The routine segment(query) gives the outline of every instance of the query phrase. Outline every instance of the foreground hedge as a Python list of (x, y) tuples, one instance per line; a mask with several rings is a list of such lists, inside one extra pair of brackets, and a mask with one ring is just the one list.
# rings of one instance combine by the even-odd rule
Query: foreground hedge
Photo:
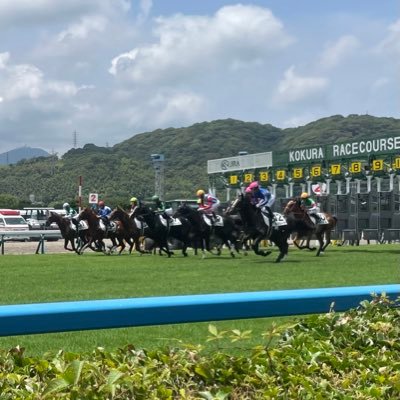
[[(209, 340), (214, 340), (219, 351), (206, 351), (201, 345), (151, 351), (137, 350), (130, 346), (112, 353), (100, 348), (89, 354), (76, 354), (61, 352), (53, 356), (47, 355), (42, 359), (25, 357), (23, 349), (17, 347), (9, 351), (0, 351), (0, 399), (204, 399), (387, 399), (400, 398), (400, 346), (399, 299), (392, 301), (384, 297), (361, 303), (360, 307), (342, 314), (331, 312), (325, 315), (310, 316), (288, 327), (274, 328), (264, 334), (259, 347), (244, 350), (243, 345), (251, 333), (236, 331), (219, 332), (213, 325), (209, 327)], [(238, 342), (242, 347), (239, 355), (234, 355), (220, 349), (226, 340)]]

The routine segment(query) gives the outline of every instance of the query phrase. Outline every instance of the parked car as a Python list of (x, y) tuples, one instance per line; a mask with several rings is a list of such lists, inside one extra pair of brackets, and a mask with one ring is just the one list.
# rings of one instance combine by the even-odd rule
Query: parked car
[[(55, 211), (59, 212), (61, 210), (56, 210), (52, 207), (26, 207), (21, 211), (21, 215), (26, 219), (30, 230), (44, 230), (46, 229), (57, 230), (60, 228), (55, 224), (51, 224), (49, 228), (45, 226), (50, 211)], [(57, 241), (59, 238), (48, 238), (47, 241)], [(31, 240), (35, 239), (32, 236)]]
[(26, 220), (22, 217), (19, 210), (7, 209), (0, 209), (0, 231), (5, 232), (11, 232), (22, 231), (22, 232), (26, 231), (28, 235), (14, 236), (6, 236), (2, 237), (6, 240), (19, 240), (26, 241), (30, 239), (29, 234), (30, 229), (28, 224)]

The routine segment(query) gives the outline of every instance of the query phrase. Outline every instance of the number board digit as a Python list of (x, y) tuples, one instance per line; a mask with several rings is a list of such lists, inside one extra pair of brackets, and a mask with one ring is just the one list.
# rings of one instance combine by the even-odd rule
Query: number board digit
[(276, 173), (276, 179), (279, 180), (284, 180), (286, 176), (286, 171), (284, 170), (277, 170)]
[(340, 175), (341, 173), (341, 164), (331, 164), (330, 167), (330, 173), (333, 175)]
[(311, 169), (311, 176), (315, 177), (319, 177), (321, 174), (321, 166), (317, 165), (319, 166), (313, 166)]
[(253, 174), (248, 174), (250, 173), (244, 175), (244, 182), (247, 183), (251, 183), (253, 180)]
[(292, 174), (293, 174), (293, 178), (298, 179), (304, 178), (303, 177), (303, 168), (294, 168)]
[(238, 182), (238, 176), (236, 175), (232, 175), (229, 177), (229, 181), (231, 185), (236, 185)]
[(383, 171), (384, 163), (382, 159), (375, 159), (377, 160), (373, 160), (372, 165), (372, 170), (375, 171)]
[(361, 162), (352, 162), (351, 165), (351, 172), (354, 173), (360, 173), (361, 171)]
[(394, 168), (400, 170), (400, 157), (396, 157), (394, 161)]
[(269, 180), (269, 176), (268, 172), (260, 172), (259, 176), (260, 180), (260, 181), (265, 182), (267, 182)]

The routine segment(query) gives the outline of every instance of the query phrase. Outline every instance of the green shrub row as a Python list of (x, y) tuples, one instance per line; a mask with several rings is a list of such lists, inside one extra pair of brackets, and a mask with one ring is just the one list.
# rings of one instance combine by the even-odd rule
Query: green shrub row
[[(358, 308), (344, 313), (329, 312), (323, 315), (315, 315), (303, 318), (289, 326), (274, 327), (264, 333), (259, 345), (253, 348), (246, 348), (246, 341), (251, 335), (250, 331), (218, 331), (213, 324), (209, 326), (208, 340), (215, 342), (215, 351), (207, 351), (200, 345), (187, 345), (179, 347), (149, 351), (128, 346), (115, 352), (108, 352), (100, 347), (88, 354), (65, 353), (61, 351), (57, 354), (47, 354), (40, 358), (32, 358), (25, 355), (22, 348), (17, 347), (7, 351), (0, 351), (0, 399), (144, 399), (325, 399), (389, 399), (400, 398), (400, 324), (399, 299), (391, 300), (382, 296), (362, 302)], [(224, 352), (225, 341), (237, 342), (239, 348), (234, 352)]]

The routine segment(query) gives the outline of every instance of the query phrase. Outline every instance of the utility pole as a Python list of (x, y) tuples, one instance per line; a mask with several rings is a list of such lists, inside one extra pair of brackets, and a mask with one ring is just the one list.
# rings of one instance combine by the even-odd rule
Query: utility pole
[(164, 200), (164, 163), (165, 159), (163, 154), (151, 154), (151, 158), (153, 165), (153, 166), (155, 173), (155, 195), (159, 196), (160, 200)]
[(73, 148), (76, 149), (77, 147), (77, 134), (76, 130), (74, 130), (73, 135)]

